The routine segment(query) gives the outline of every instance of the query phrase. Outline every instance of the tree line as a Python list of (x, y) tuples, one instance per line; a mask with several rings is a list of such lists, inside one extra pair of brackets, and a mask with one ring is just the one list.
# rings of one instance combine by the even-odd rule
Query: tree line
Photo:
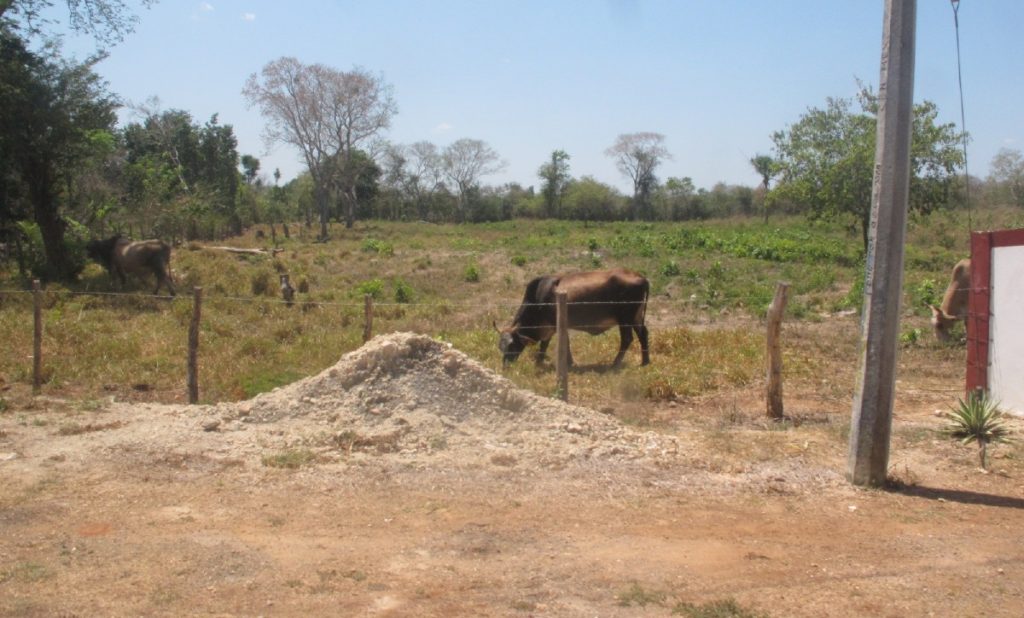
[[(81, 62), (62, 57), (42, 12), (52, 0), (1, 0), (0, 17), (0, 243), (25, 275), (72, 280), (84, 266), (84, 244), (88, 237), (113, 233), (178, 240), (215, 238), (239, 233), (253, 224), (268, 224), (288, 235), (288, 223), (307, 225), (326, 240), (332, 219), (351, 227), (356, 220), (369, 218), (439, 222), (480, 222), (522, 217), (556, 218), (584, 221), (674, 221), (784, 213), (844, 221), (868, 238), (878, 96), (862, 84), (854, 99), (829, 98), (823, 107), (809, 108), (796, 122), (772, 135), (773, 153), (753, 156), (749, 163), (762, 182), (756, 187), (720, 183), (709, 189), (695, 187), (691, 178), (657, 175), (672, 157), (660, 132), (620, 134), (605, 152), (632, 188), (629, 194), (587, 175), (573, 176), (570, 152), (555, 148), (526, 184), (487, 185), (484, 180), (507, 166), (499, 153), (482, 139), (462, 138), (444, 146), (425, 141), (405, 145), (388, 142), (385, 134), (399, 108), (385, 79), (360, 67), (344, 70), (287, 57), (271, 61), (245, 81), (240, 94), (265, 118), (265, 141), (297, 149), (306, 164), (304, 173), (284, 184), (277, 169), (268, 176), (255, 155), (239, 153), (233, 128), (215, 115), (199, 123), (186, 110), (162, 110), (157, 99), (130, 106), (136, 119), (118, 127), (116, 112), (123, 104), (93, 70), (104, 50)], [(939, 123), (937, 106), (927, 101), (914, 106), (911, 206), (918, 213), (961, 206), (966, 194), (962, 173), (964, 135), (950, 123)], [(121, 0), (67, 0), (69, 25), (93, 35), (101, 49), (124, 38), (138, 19)], [(971, 194), (988, 201), (1024, 206), (1024, 158), (1018, 150), (1002, 150), (993, 161), (988, 179), (972, 179)]]

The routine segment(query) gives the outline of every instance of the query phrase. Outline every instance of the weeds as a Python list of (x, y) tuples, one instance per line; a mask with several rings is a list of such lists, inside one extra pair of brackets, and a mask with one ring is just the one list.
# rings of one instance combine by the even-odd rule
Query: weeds
[(53, 573), (44, 565), (32, 562), (22, 562), (0, 572), (0, 583), (4, 583), (8, 581), (15, 581), (25, 583), (30, 583), (42, 581), (52, 577)]
[(676, 605), (672, 610), (672, 615), (679, 615), (689, 618), (767, 618), (767, 615), (741, 607), (737, 602), (731, 599), (712, 601), (699, 605), (683, 602)]
[(265, 455), (262, 459), (262, 464), (267, 467), (287, 469), (294, 470), (315, 462), (318, 459), (315, 453), (307, 449), (293, 449), (270, 455)]
[(629, 607), (634, 606), (645, 607), (648, 605), (662, 605), (665, 601), (667, 597), (666, 593), (659, 591), (650, 591), (645, 589), (638, 582), (633, 582), (629, 588), (616, 595), (618, 605), (624, 607)]
[(394, 256), (394, 248), (392, 244), (373, 238), (367, 238), (363, 240), (361, 247), (362, 251), (385, 256)]

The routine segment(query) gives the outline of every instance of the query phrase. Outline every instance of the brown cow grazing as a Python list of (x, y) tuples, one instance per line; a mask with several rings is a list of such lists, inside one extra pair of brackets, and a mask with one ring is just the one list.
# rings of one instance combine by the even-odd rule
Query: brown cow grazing
[(175, 295), (169, 266), (171, 250), (171, 246), (161, 240), (130, 241), (119, 234), (105, 240), (92, 240), (86, 246), (88, 256), (105, 267), (112, 277), (120, 280), (122, 286), (126, 284), (126, 274), (143, 276), (151, 272), (156, 278), (156, 287), (153, 293), (158, 294), (161, 286), (165, 285), (171, 296)]
[(953, 270), (950, 282), (944, 294), (941, 306), (929, 305), (932, 311), (932, 326), (938, 340), (946, 342), (949, 338), (949, 331), (952, 325), (960, 321), (965, 321), (967, 316), (968, 300), (970, 285), (970, 259), (963, 259), (957, 263)]
[(556, 332), (556, 292), (567, 292), (569, 328), (596, 335), (618, 325), (620, 336), (620, 347), (612, 366), (618, 367), (633, 339), (633, 331), (640, 340), (643, 365), (650, 364), (648, 330), (644, 324), (649, 283), (642, 275), (626, 269), (616, 269), (537, 277), (528, 283), (524, 297), (510, 327), (500, 330), (499, 347), (506, 365), (516, 360), (528, 344), (540, 343), (536, 359), (538, 364), (543, 361), (550, 341)]

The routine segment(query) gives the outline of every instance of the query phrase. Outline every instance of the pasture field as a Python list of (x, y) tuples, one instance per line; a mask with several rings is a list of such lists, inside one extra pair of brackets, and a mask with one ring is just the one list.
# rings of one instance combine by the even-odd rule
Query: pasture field
[[(786, 218), (667, 224), (518, 221), (473, 226), (361, 221), (350, 231), (336, 224), (327, 243), (313, 243), (300, 228), (276, 256), (236, 254), (195, 244), (178, 247), (171, 258), (180, 296), (173, 300), (148, 296), (149, 281), (121, 292), (95, 264), (72, 286), (49, 286), (44, 296), (44, 383), (41, 396), (31, 396), (32, 300), (11, 271), (0, 275), (0, 474), (0, 615), (177, 615), (584, 616), (1018, 616), (1024, 614), (1024, 441), (992, 446), (989, 472), (977, 468), (976, 451), (944, 437), (942, 415), (962, 393), (964, 349), (933, 341), (924, 304), (940, 299), (953, 264), (969, 252), (966, 215), (938, 213), (909, 222), (890, 488), (858, 490), (843, 481), (850, 413), (856, 375), (862, 254), (859, 236), (837, 225)], [(571, 336), (578, 367), (570, 376), (570, 401), (614, 421), (636, 440), (676, 444), (667, 459), (625, 456), (556, 460), (531, 451), (513, 455), (515, 425), (501, 438), (456, 422), (425, 438), (420, 456), (394, 450), (389, 433), (370, 439), (359, 426), (316, 439), (291, 435), (286, 425), (246, 426), (247, 400), (325, 370), (362, 345), (363, 297), (375, 297), (374, 334), (413, 331), (450, 344), (482, 367), (542, 397), (555, 394), (553, 365), (535, 366), (528, 355), (502, 369), (494, 328), (510, 321), (528, 280), (540, 274), (617, 266), (638, 269), (650, 278), (651, 366), (641, 368), (635, 343), (620, 371), (608, 371), (618, 334)], [(778, 280), (792, 283), (783, 332), (785, 421), (764, 418), (764, 314)], [(199, 407), (184, 404), (186, 343), (192, 286), (203, 287)], [(974, 229), (1021, 226), (1020, 211), (974, 212)], [(300, 290), (292, 307), (280, 302), (276, 281), (284, 272)], [(558, 425), (567, 445), (587, 440), (586, 422)], [(269, 247), (252, 230), (219, 246)], [(367, 414), (389, 414), (382, 402)], [(1007, 421), (1019, 436), (1024, 422)]]
[[(616, 266), (638, 269), (653, 282), (647, 320), (655, 333), (652, 346), (661, 359), (652, 369), (601, 377), (601, 389), (592, 390), (585, 379), (575, 388), (581, 401), (625, 392), (647, 396), (696, 395), (761, 379), (761, 331), (729, 326), (739, 317), (762, 318), (778, 280), (792, 283), (786, 318), (798, 324), (813, 324), (856, 309), (861, 295), (862, 252), (857, 236), (837, 226), (811, 225), (800, 219), (752, 220), (681, 224), (594, 224), (524, 221), (469, 226), (364, 222), (351, 231), (336, 225), (331, 242), (319, 244), (298, 237), (284, 241), (276, 258), (238, 255), (188, 244), (175, 250), (172, 263), (180, 292), (174, 301), (148, 297), (148, 284), (134, 283), (127, 296), (107, 296), (121, 291), (98, 265), (91, 264), (75, 286), (49, 286), (45, 299), (44, 370), (47, 394), (82, 399), (123, 398), (171, 403), (184, 398), (185, 350), (193, 285), (205, 288), (200, 357), (202, 402), (244, 399), (322, 369), (362, 343), (363, 297), (369, 292), (376, 300), (374, 332), (408, 330), (435, 335), (498, 370), (493, 324), (508, 324), (530, 278), (541, 274)], [(905, 289), (906, 340), (928, 345), (925, 303), (940, 299), (952, 264), (967, 251), (966, 222), (961, 214), (942, 214), (911, 225)], [(32, 328), (29, 296), (23, 293), (0, 295), (0, 325), (8, 344), (0, 359), (0, 372), (5, 384), (22, 384), (29, 378)], [(597, 363), (614, 354), (616, 333), (596, 339), (584, 335), (572, 337), (583, 363)], [(507, 374), (521, 386), (544, 392), (547, 375), (521, 362)], [(288, 273), (294, 286), (308, 286), (291, 308), (279, 302), (278, 273)], [(221, 244), (240, 247), (269, 247), (269, 242), (250, 233)], [(789, 373), (818, 372), (803, 356), (794, 354)], [(0, 289), (19, 289), (13, 273), (8, 272)], [(1004, 220), (1014, 213), (990, 214)]]

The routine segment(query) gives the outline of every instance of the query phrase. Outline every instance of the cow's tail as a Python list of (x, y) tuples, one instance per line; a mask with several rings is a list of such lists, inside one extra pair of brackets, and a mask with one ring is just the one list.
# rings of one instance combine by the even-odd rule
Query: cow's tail
[(636, 321), (639, 326), (645, 326), (646, 312), (650, 286), (649, 281), (645, 278), (643, 282), (643, 300), (635, 318)]

